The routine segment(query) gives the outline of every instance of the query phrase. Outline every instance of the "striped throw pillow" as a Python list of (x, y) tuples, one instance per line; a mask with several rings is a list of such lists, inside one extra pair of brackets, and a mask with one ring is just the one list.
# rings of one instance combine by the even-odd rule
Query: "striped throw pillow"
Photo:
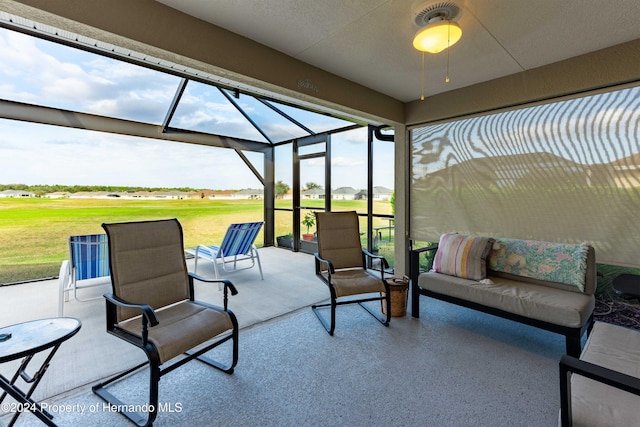
[(438, 249), (435, 256), (433, 268), (436, 272), (453, 276), (474, 280), (482, 280), (486, 278), (486, 271), (487, 257), (491, 249), (494, 242), (494, 238), (479, 236), (458, 234), (454, 233), (446, 233), (441, 236), (439, 242)]

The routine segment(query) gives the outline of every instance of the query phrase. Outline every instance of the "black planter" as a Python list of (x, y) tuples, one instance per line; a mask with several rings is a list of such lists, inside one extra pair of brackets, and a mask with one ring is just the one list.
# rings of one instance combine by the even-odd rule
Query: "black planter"
[(290, 236), (277, 236), (276, 238), (278, 247), (282, 247), (286, 248), (293, 249), (293, 238)]
[(311, 254), (318, 252), (318, 246), (316, 241), (311, 241), (301, 240), (300, 243), (300, 251), (303, 252)]

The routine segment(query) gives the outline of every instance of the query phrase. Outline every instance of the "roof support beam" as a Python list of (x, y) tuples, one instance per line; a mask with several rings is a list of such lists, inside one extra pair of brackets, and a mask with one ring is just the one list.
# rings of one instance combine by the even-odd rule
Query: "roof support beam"
[(235, 149), (235, 151), (242, 160), (264, 187), (265, 183), (265, 179), (253, 165), (250, 160), (246, 157), (242, 151), (238, 149)]
[(172, 118), (176, 111), (177, 107), (187, 85), (188, 81), (186, 78), (182, 78), (179, 84), (166, 116), (163, 122), (163, 133), (168, 128)]
[(310, 129), (284, 112), (278, 108), (270, 102), (262, 98), (256, 97), (256, 101), (257, 100), (277, 113), (286, 119), (299, 127), (307, 132), (311, 135), (315, 135), (315, 133)]
[[(273, 142), (266, 132), (263, 131), (263, 130), (252, 118), (232, 97), (228, 95), (226, 91), (220, 88), (218, 88), (221, 93), (240, 113), (244, 116), (246, 120), (250, 122), (253, 127), (268, 141), (272, 144)], [(239, 97), (239, 92), (237, 92), (237, 93)]]
[(83, 113), (4, 100), (0, 100), (0, 118), (74, 128), (149, 138), (218, 147), (262, 152), (267, 144), (235, 138), (197, 132), (186, 131), (170, 128), (164, 129), (162, 125), (155, 125)]

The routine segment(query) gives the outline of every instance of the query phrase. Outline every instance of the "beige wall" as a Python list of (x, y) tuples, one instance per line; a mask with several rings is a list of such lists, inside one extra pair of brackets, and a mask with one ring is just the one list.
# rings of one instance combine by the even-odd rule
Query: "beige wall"
[(414, 101), (405, 105), (405, 118), (407, 126), (464, 115), (479, 113), (497, 109), (605, 87), (640, 80), (640, 39), (636, 40), (527, 71), (452, 91), (429, 97), (423, 101)]

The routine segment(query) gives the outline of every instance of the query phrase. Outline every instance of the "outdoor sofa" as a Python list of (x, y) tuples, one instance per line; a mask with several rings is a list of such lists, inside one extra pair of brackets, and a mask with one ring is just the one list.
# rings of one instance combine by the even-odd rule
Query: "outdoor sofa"
[[(581, 338), (592, 324), (595, 304), (596, 274), (595, 249), (586, 243), (578, 244), (566, 244), (528, 240), (495, 238), (452, 233), (442, 234), (438, 244), (414, 250), (410, 253), (411, 273), (412, 317), (420, 317), (420, 297), (425, 296), (449, 302), (564, 335), (566, 339), (566, 354), (578, 357), (581, 351)], [(430, 271), (419, 272), (419, 256), (436, 250), (433, 260), (433, 267)]]

